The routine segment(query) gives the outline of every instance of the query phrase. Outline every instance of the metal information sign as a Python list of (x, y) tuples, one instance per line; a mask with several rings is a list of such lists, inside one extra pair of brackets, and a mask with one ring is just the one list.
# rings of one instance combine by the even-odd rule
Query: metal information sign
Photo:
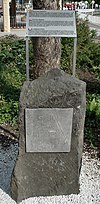
[(29, 65), (28, 40), (29, 37), (73, 37), (74, 39), (73, 58), (73, 70), (72, 72), (74, 77), (75, 75), (76, 55), (76, 49), (77, 39), (76, 26), (75, 11), (71, 10), (32, 10), (27, 12), (26, 32), (26, 72), (27, 80), (29, 80)]
[(58, 10), (34, 10), (29, 12), (28, 11), (27, 18), (27, 35), (31, 37), (67, 37), (76, 37), (76, 28), (75, 15), (75, 11), (67, 11), (69, 12)]

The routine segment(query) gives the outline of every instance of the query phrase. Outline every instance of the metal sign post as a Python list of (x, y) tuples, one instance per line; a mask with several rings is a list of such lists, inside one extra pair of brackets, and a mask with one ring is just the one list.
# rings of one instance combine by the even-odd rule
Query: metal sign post
[[(27, 33), (28, 29), (28, 23), (26, 23), (26, 80), (29, 81), (29, 42), (28, 31)], [(29, 16), (29, 12), (27, 12), (27, 15), (26, 22), (28, 22)]]
[(27, 36), (26, 38), (26, 78), (28, 82), (29, 80), (29, 41), (28, 43), (29, 40)]
[(74, 38), (74, 43), (73, 56), (73, 68), (72, 73), (75, 78), (75, 73), (76, 61), (76, 54), (77, 42), (77, 38)]
[(73, 69), (72, 73), (74, 77), (75, 76), (75, 72), (76, 56), (76, 49), (77, 39), (76, 26), (75, 11), (71, 10), (66, 11), (62, 10), (32, 10), (27, 12), (27, 18), (26, 29), (27, 33), (26, 42), (26, 72), (27, 80), (29, 80), (29, 61), (28, 42), (28, 37), (73, 37), (74, 39), (74, 46), (73, 63)]

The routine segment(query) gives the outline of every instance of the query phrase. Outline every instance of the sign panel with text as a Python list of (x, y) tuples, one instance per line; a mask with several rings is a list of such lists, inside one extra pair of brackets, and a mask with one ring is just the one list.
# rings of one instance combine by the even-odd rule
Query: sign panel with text
[(32, 10), (27, 13), (27, 35), (30, 37), (77, 37), (76, 30), (76, 24), (75, 15), (75, 11), (71, 11), (55, 10)]

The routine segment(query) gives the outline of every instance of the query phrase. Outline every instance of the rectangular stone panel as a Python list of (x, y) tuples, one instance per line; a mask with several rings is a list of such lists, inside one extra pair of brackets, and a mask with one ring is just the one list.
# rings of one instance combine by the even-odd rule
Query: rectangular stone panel
[(26, 108), (25, 110), (25, 114), (26, 134), (26, 152), (70, 152), (71, 142), (72, 125), (73, 117), (73, 108), (46, 108), (30, 109)]

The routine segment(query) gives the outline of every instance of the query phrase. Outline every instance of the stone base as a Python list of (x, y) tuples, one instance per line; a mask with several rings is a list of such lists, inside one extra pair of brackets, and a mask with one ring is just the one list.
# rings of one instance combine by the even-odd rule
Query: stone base
[[(86, 102), (86, 83), (66, 74), (62, 71), (58, 69), (52, 69), (41, 77), (31, 82), (25, 82), (22, 89), (20, 97), (20, 101), (19, 106), (20, 106), (19, 123), (19, 132), (20, 136), (19, 143), (19, 153), (13, 173), (11, 186), (12, 196), (13, 199), (19, 202), (24, 199), (29, 197), (40, 196), (66, 195), (74, 193), (75, 194), (79, 193), (79, 175), (81, 164), (82, 153), (83, 143), (83, 137), (84, 125)], [(45, 153), (26, 153), (25, 148), (25, 109), (27, 108), (73, 108), (73, 119), (71, 141), (71, 148), (70, 152), (51, 153), (47, 152)]]

